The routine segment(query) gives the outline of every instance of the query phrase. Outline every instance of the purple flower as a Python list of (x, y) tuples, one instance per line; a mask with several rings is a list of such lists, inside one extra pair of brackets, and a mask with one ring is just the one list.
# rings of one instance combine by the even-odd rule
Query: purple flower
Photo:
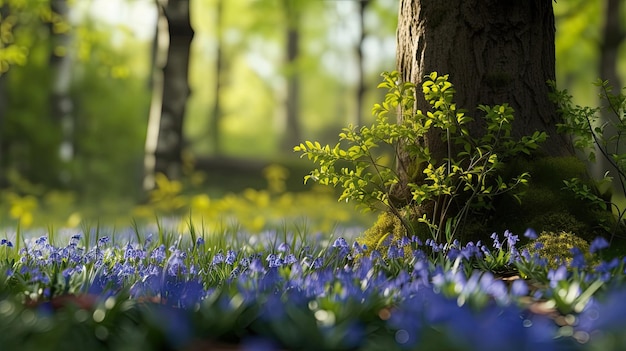
[(332, 246), (336, 248), (347, 248), (349, 247), (345, 239), (341, 237), (338, 237), (334, 242)]
[(550, 285), (552, 288), (556, 287), (558, 282), (567, 278), (567, 270), (566, 266), (562, 265), (555, 270), (550, 269), (547, 276), (550, 281)]
[(531, 240), (534, 240), (538, 238), (537, 234), (535, 230), (531, 228), (528, 228), (523, 235), (525, 237)]
[(236, 260), (236, 255), (235, 251), (231, 250), (228, 250), (226, 255), (225, 262), (229, 265), (233, 265)]
[(493, 238), (493, 247), (499, 250), (502, 249), (502, 244), (499, 240), (498, 234), (494, 232), (490, 237), (492, 240)]
[(504, 234), (504, 236), (507, 240), (507, 245), (509, 250), (513, 250), (514, 249), (516, 244), (519, 240), (518, 236), (517, 235), (513, 235), (510, 231), (506, 230)]
[(282, 242), (284, 243), (279, 244), (278, 249), (278, 251), (282, 252), (286, 252), (290, 251), (290, 246), (286, 243)]
[(205, 241), (203, 237), (201, 236), (196, 239), (196, 246), (199, 246), (204, 245)]
[(524, 296), (528, 294), (529, 290), (527, 285), (525, 281), (521, 279), (517, 279), (512, 283), (511, 288), (511, 294), (515, 296)]
[(223, 263), (225, 260), (224, 256), (222, 252), (217, 252), (212, 259), (212, 265), (215, 265)]
[(581, 269), (586, 265), (586, 261), (583, 253), (578, 247), (574, 247), (569, 251), (572, 253), (573, 257), (571, 264), (570, 263), (571, 267)]
[(289, 265), (294, 263), (297, 262), (297, 259), (294, 254), (288, 254), (284, 260), (284, 263)]
[(608, 242), (605, 238), (601, 237), (596, 237), (592, 242), (590, 246), (590, 253), (594, 253), (598, 251), (609, 247), (609, 243)]
[(166, 250), (164, 245), (160, 245), (159, 247), (155, 248), (152, 252), (150, 257), (156, 261), (156, 262), (160, 263), (164, 261), (166, 257)]

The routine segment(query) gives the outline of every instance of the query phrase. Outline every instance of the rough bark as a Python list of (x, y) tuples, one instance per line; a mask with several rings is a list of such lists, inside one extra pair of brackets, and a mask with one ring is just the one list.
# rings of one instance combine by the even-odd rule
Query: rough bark
[[(559, 120), (555, 106), (549, 99), (548, 80), (555, 80), (555, 24), (551, 0), (453, 0), (449, 1), (423, 0), (401, 0), (397, 36), (397, 68), (404, 80), (417, 84), (416, 107), (424, 112), (430, 109), (421, 92), (421, 85), (425, 76), (435, 71), (441, 75), (449, 73), (449, 80), (455, 87), (457, 108), (466, 110), (468, 115), (474, 117), (474, 122), (467, 126), (471, 134), (479, 136), (483, 129), (482, 115), (476, 108), (480, 105), (494, 105), (507, 103), (516, 111), (511, 135), (518, 138), (539, 131), (547, 132), (548, 139), (538, 152), (548, 156), (570, 156), (574, 154), (573, 147), (567, 137), (556, 132), (556, 124)], [(435, 131), (414, 142), (429, 148), (436, 163), (448, 156), (447, 145), (442, 142), (441, 135)], [(424, 213), (430, 218), (434, 217), (434, 200), (412, 208), (414, 216), (421, 217)], [(417, 167), (398, 167), (401, 185), (417, 181), (403, 170)], [(399, 156), (399, 164), (409, 165), (414, 161), (402, 150)], [(407, 198), (407, 188), (400, 186), (397, 195), (400, 199)], [(452, 209), (445, 214), (447, 218), (453, 217), (458, 209)], [(436, 217), (439, 224), (446, 223), (443, 219)]]
[[(161, 31), (167, 26), (168, 40), (164, 42), (157, 37), (157, 55), (167, 47), (167, 57), (165, 62), (156, 62), (156, 71), (153, 77), (154, 90), (146, 144), (146, 149), (144, 189), (151, 189), (154, 185), (154, 174), (163, 173), (171, 179), (178, 179), (182, 174), (183, 126), (186, 104), (190, 91), (188, 80), (188, 73), (190, 48), (194, 33), (190, 20), (189, 11), (189, 0), (161, 0), (159, 4), (161, 8), (159, 22)], [(159, 97), (160, 89), (163, 93)]]
[[(434, 71), (450, 75), (450, 81), (455, 85), (457, 106), (467, 110), (469, 115), (480, 121), (476, 108), (480, 104), (492, 105), (507, 103), (515, 109), (514, 136), (528, 135), (536, 130), (548, 132), (549, 138), (542, 149), (547, 155), (558, 156), (571, 155), (573, 151), (567, 139), (556, 132), (557, 117), (554, 104), (549, 101), (546, 81), (555, 79), (555, 26), (551, 0), (455, 0), (446, 2), (431, 0), (401, 0), (399, 12), (397, 66), (405, 81), (411, 81), (419, 86), (425, 76)], [(425, 141), (436, 155), (444, 152), (438, 136)], [(428, 107), (418, 89), (417, 108), (426, 111)], [(472, 130), (478, 130), (478, 121)]]

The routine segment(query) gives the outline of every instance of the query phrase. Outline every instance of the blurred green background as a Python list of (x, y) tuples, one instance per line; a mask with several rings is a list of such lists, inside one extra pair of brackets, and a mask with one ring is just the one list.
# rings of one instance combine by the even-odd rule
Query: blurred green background
[[(375, 89), (381, 72), (395, 69), (395, 33), (399, 0), (213, 0), (169, 1), (129, 0), (0, 0), (0, 227), (51, 225), (76, 227), (84, 220), (128, 224), (130, 218), (151, 220), (156, 215), (193, 216), (216, 226), (235, 221), (252, 231), (285, 221), (312, 220), (324, 231), (340, 223), (368, 224), (371, 215), (355, 213), (350, 204), (337, 204), (331, 191), (301, 182), (312, 166), (292, 153), (292, 147), (305, 139), (334, 144), (342, 126), (372, 123), (370, 108), (384, 93)], [(597, 105), (597, 93), (590, 83), (600, 76), (600, 59), (603, 48), (607, 0), (571, 0), (554, 3), (556, 23), (557, 85), (570, 91), (580, 105)], [(183, 124), (178, 153), (179, 171), (156, 177), (155, 183), (146, 182), (145, 158), (151, 106)], [(169, 20), (169, 46), (184, 55), (184, 44), (193, 34), (188, 56), (188, 75), (175, 74), (159, 65), (159, 50), (163, 48), (157, 30), (159, 19)], [(626, 78), (626, 62), (622, 35), (620, 39), (617, 72)], [(186, 90), (180, 81), (189, 85), (189, 95), (171, 97)], [(164, 89), (161, 103), (155, 101), (159, 87)], [(183, 26), (187, 15), (193, 32)], [(618, 16), (626, 20), (626, 5)], [(177, 116), (169, 108), (185, 112)]]

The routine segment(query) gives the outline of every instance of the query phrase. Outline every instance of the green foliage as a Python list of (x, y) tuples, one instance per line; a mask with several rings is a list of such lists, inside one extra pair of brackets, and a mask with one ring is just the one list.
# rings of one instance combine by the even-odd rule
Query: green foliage
[(621, 207), (614, 201), (606, 198), (597, 190), (614, 183), (616, 191), (620, 191), (622, 196), (626, 196), (626, 150), (623, 146), (623, 139), (626, 135), (626, 95), (619, 93), (613, 93), (607, 81), (598, 80), (593, 84), (601, 90), (600, 96), (606, 104), (600, 107), (591, 107), (573, 106), (572, 97), (566, 90), (558, 91), (555, 84), (551, 82), (554, 92), (551, 97), (558, 105), (564, 121), (558, 125), (559, 131), (572, 135), (575, 147), (585, 153), (589, 161), (596, 162), (597, 151), (603, 160), (609, 164), (609, 168), (602, 179), (593, 187), (588, 186), (575, 177), (564, 181), (565, 187), (571, 190), (577, 198), (586, 200), (595, 205), (597, 209), (602, 210), (606, 208), (612, 209), (616, 216), (613, 226), (605, 228), (615, 236), (626, 223), (626, 207)]
[(587, 262), (592, 262), (593, 257), (589, 252), (590, 245), (586, 240), (570, 232), (560, 231), (562, 232), (542, 232), (537, 239), (526, 246), (531, 256), (536, 254), (541, 258), (546, 260), (548, 267), (555, 269), (565, 262), (568, 266), (571, 262), (573, 257), (572, 248), (578, 248), (584, 254)]
[[(526, 184), (530, 176), (526, 171), (506, 179), (498, 172), (507, 158), (530, 154), (546, 137), (545, 133), (536, 132), (515, 141), (511, 136), (511, 125), (514, 110), (506, 104), (492, 107), (480, 105), (479, 109), (484, 113), (485, 130), (483, 135), (470, 135), (469, 124), (474, 120), (458, 109), (453, 101), (455, 91), (447, 76), (430, 73), (422, 87), (422, 91), (433, 110), (425, 113), (415, 109), (415, 86), (408, 82), (401, 82), (399, 72), (383, 73), (383, 82), (378, 86), (388, 90), (383, 103), (372, 108), (377, 121), (370, 127), (348, 126), (339, 136), (341, 141), (333, 147), (308, 140), (293, 149), (320, 165), (304, 178), (325, 185), (338, 186), (344, 189), (338, 201), (354, 201), (359, 208), (389, 211), (400, 220), (408, 233), (416, 233), (415, 223), (426, 224), (433, 240), (451, 242), (468, 216), (472, 217), (492, 208), (493, 197), (509, 192), (515, 197), (521, 185)], [(447, 145), (447, 155), (437, 159), (428, 147), (419, 143), (425, 138), (441, 135), (441, 142)], [(409, 199), (401, 200), (396, 197), (399, 188), (410, 189)], [(432, 208), (415, 217), (405, 208)], [(389, 115), (398, 112), (400, 122), (390, 121)], [(402, 152), (407, 153), (412, 164), (405, 164)], [(409, 178), (404, 185), (401, 173), (407, 174)], [(395, 167), (389, 161), (394, 158), (400, 163)], [(385, 155), (385, 151), (392, 153), (392, 157)]]
[(507, 164), (504, 174), (516, 174), (522, 171), (528, 172), (534, 176), (529, 180), (527, 189), (521, 197), (521, 203), (504, 197), (496, 201), (495, 205), (498, 210), (498, 216), (491, 219), (488, 224), (488, 232), (505, 228), (517, 233), (523, 232), (530, 227), (538, 232), (549, 231), (569, 231), (589, 240), (602, 234), (601, 221), (603, 217), (602, 212), (593, 209), (589, 202), (576, 198), (574, 194), (563, 188), (563, 181), (578, 176), (585, 184), (592, 185), (592, 181), (588, 179), (585, 164), (576, 157), (540, 157), (529, 159), (520, 158)]

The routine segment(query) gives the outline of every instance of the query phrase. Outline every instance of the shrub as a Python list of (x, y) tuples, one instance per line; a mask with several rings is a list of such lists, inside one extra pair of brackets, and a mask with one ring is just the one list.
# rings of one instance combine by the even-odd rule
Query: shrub
[[(341, 141), (333, 146), (307, 141), (293, 148), (319, 165), (304, 180), (344, 188), (339, 200), (354, 201), (363, 209), (388, 211), (402, 223), (407, 233), (420, 234), (416, 227), (424, 223), (432, 239), (438, 242), (451, 242), (460, 235), (465, 221), (493, 208), (493, 198), (507, 192), (516, 197), (520, 186), (526, 183), (530, 176), (526, 171), (506, 179), (499, 173), (506, 159), (530, 154), (547, 136), (541, 131), (515, 141), (511, 136), (513, 110), (508, 104), (478, 107), (485, 114), (483, 135), (470, 135), (469, 124), (473, 119), (457, 108), (453, 100), (455, 91), (447, 75), (429, 74), (422, 86), (424, 96), (431, 106), (431, 111), (426, 113), (415, 109), (415, 85), (402, 81), (398, 72), (383, 73), (384, 80), (379, 87), (388, 89), (384, 102), (373, 107), (376, 122), (370, 127), (347, 127), (339, 136)], [(437, 159), (426, 146), (420, 145), (419, 140), (441, 134), (442, 143), (447, 146), (447, 154)], [(400, 122), (390, 121), (388, 115), (398, 112)], [(398, 165), (391, 165), (393, 159), (398, 161)], [(381, 231), (375, 227), (371, 233)], [(409, 157), (401, 157), (406, 152)]]

